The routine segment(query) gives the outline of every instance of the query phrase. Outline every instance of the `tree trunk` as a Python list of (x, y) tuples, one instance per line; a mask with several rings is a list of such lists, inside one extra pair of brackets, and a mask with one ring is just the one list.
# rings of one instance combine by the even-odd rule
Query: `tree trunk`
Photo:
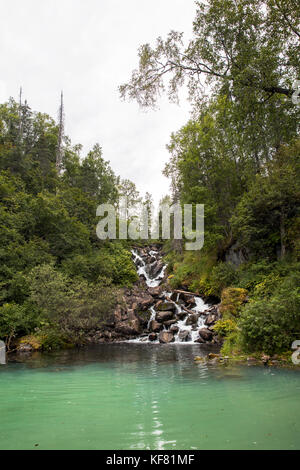
[(284, 259), (286, 253), (285, 238), (286, 233), (285, 230), (285, 216), (284, 211), (285, 210), (281, 209), (280, 220), (280, 229), (281, 247), (281, 259)]

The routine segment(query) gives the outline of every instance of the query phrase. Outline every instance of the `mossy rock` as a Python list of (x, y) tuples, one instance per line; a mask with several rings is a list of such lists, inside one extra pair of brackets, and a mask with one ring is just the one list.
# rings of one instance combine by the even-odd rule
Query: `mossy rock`
[(32, 350), (37, 351), (42, 349), (43, 343), (44, 338), (40, 336), (29, 335), (27, 336), (21, 337), (18, 342), (18, 346), (21, 350), (23, 345), (27, 345), (31, 346)]
[(234, 317), (238, 316), (242, 306), (247, 302), (247, 298), (248, 294), (247, 290), (240, 288), (227, 288), (222, 291), (221, 304), (219, 310), (223, 317), (231, 318), (229, 317), (234, 315)]

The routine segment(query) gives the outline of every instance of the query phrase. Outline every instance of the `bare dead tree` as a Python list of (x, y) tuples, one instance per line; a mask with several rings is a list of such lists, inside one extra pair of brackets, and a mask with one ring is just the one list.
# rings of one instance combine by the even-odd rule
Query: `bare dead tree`
[(58, 174), (60, 174), (62, 166), (63, 153), (63, 149), (64, 127), (64, 122), (65, 116), (64, 112), (63, 91), (61, 93), (61, 101), (58, 114), (59, 131), (58, 138), (56, 157), (56, 166)]
[(23, 118), (22, 101), (22, 86), (20, 87), (19, 96), (19, 122), (18, 137), (19, 143), (21, 143), (23, 134)]

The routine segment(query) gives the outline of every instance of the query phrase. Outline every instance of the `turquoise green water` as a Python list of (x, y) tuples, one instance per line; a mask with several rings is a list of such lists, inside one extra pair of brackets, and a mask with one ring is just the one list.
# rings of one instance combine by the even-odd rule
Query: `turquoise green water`
[(104, 345), (85, 351), (76, 351), (45, 355), (36, 354), (29, 358), (11, 362), (6, 366), (0, 366), (0, 449), (149, 449), (154, 450), (181, 449), (300, 449), (300, 372), (254, 367), (223, 367), (194, 364), (192, 358), (200, 352), (200, 346), (178, 345), (145, 345), (123, 344), (119, 345)]

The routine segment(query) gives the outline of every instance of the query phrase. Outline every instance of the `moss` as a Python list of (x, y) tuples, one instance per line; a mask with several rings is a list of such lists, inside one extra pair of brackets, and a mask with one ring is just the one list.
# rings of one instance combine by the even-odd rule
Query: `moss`
[(43, 346), (43, 342), (45, 338), (41, 336), (29, 335), (27, 336), (21, 337), (18, 342), (19, 345), (29, 344), (35, 351), (40, 350), (41, 350)]
[(227, 288), (222, 291), (221, 304), (219, 309), (221, 314), (225, 318), (237, 317), (239, 314), (242, 306), (246, 303), (248, 294), (247, 290), (239, 288)]

